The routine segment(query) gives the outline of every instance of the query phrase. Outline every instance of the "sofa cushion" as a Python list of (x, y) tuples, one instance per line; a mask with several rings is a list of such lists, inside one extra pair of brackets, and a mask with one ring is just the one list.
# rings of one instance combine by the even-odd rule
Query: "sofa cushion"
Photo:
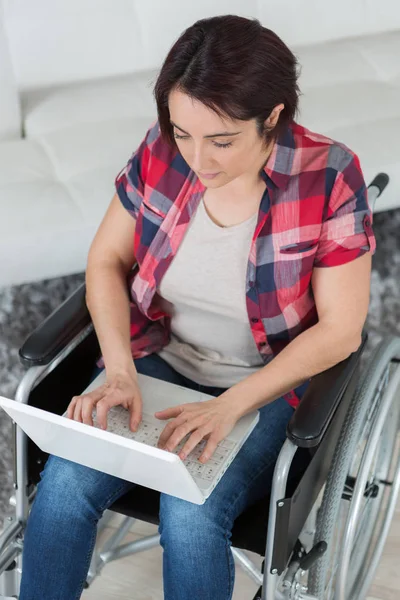
[(101, 123), (118, 119), (142, 117), (150, 121), (156, 117), (156, 107), (152, 92), (152, 83), (157, 77), (157, 71), (145, 71), (126, 76), (107, 78), (72, 84), (68, 86), (55, 86), (51, 88), (32, 90), (21, 94), (22, 111), (24, 124), (24, 132), (27, 137), (35, 137), (52, 132), (89, 124)]
[(21, 125), (20, 102), (17, 84), (14, 76), (4, 23), (2, 5), (0, 1), (0, 141), (10, 140), (19, 138), (21, 133)]
[(390, 175), (390, 184), (376, 203), (374, 211), (387, 210), (399, 206), (400, 176), (400, 156), (398, 150), (398, 142), (400, 135), (400, 63), (398, 59), (400, 52), (400, 30), (383, 34), (360, 37), (299, 48), (297, 53), (302, 68), (299, 84), (301, 89), (299, 122), (312, 130), (322, 133), (345, 144), (358, 154), (367, 184), (382, 170)]
[(5, 257), (0, 264), (0, 287), (85, 271), (88, 250), (114, 193), (114, 179), (139, 143), (148, 124), (148, 119), (117, 119), (103, 123), (72, 127), (56, 131), (35, 139), (27, 139), (0, 144), (0, 256)]

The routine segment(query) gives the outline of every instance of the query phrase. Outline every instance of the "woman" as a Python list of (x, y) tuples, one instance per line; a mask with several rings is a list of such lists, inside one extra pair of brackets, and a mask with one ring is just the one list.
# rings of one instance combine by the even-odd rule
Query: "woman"
[[(357, 156), (344, 145), (302, 127), (294, 121), (298, 105), (297, 60), (280, 38), (254, 20), (228, 15), (198, 21), (178, 38), (165, 60), (154, 89), (159, 119), (151, 125), (137, 151), (116, 178), (116, 193), (91, 246), (86, 275), (88, 305), (103, 353), (94, 371), (92, 381), (105, 366), (107, 382), (90, 393), (72, 399), (67, 416), (91, 425), (94, 406), (101, 426), (106, 427), (108, 408), (120, 404), (130, 411), (132, 430), (139, 426), (143, 407), (136, 373), (142, 373), (212, 394), (213, 398), (206, 402), (176, 406), (155, 415), (168, 421), (158, 445), (171, 452), (186, 435), (187, 440), (179, 455), (184, 458), (203, 438), (208, 440), (200, 461), (206, 462), (242, 415), (259, 408), (260, 421), (207, 501), (201, 506), (161, 493), (159, 534), (163, 552), (164, 597), (168, 600), (229, 600), (233, 595), (235, 568), (229, 539), (235, 518), (269, 491), (276, 460), (284, 440), (286, 427), (312, 376), (344, 359), (357, 349), (368, 308), (371, 259), (376, 247), (364, 180)], [(135, 485), (51, 455), (43, 471), (26, 530), (20, 600), (71, 600), (81, 595), (94, 546), (97, 522), (106, 508)], [(129, 273), (130, 299), (127, 293), (126, 278)]]

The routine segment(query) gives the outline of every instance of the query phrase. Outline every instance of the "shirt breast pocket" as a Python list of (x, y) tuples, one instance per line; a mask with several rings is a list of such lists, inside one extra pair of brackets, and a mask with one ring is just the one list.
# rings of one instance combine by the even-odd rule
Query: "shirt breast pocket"
[(139, 227), (136, 228), (136, 232), (140, 232), (140, 245), (147, 249), (149, 248), (157, 234), (160, 230), (166, 215), (156, 207), (147, 203), (146, 200), (142, 200), (138, 220)]
[(166, 216), (166, 213), (146, 200), (142, 200), (142, 210), (144, 219), (148, 220), (152, 223), (159, 226)]
[(293, 240), (291, 243), (280, 246), (279, 251), (281, 258), (286, 258), (290, 259), (297, 258), (303, 258), (313, 256), (316, 252), (318, 246), (319, 238), (312, 238), (314, 239), (300, 240)]

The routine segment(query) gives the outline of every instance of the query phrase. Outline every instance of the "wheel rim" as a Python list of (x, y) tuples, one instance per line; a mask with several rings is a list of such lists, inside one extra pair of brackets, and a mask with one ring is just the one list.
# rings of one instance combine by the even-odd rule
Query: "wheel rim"
[[(370, 489), (370, 485), (377, 485), (380, 480), (388, 478), (391, 461), (387, 456), (387, 443), (382, 445), (385, 456), (381, 456), (379, 445), (380, 439), (385, 427), (393, 422), (389, 418), (396, 407), (393, 407), (393, 399), (400, 384), (400, 367), (396, 368), (393, 376), (389, 382), (389, 366), (384, 375), (384, 384), (378, 394), (383, 392), (382, 402), (376, 401), (372, 403), (373, 410), (370, 411), (369, 427), (365, 428), (369, 433), (372, 429), (372, 435), (369, 435), (363, 452), (352, 498), (350, 502), (337, 572), (338, 576), (335, 587), (335, 600), (356, 599), (356, 590), (357, 584), (360, 580), (360, 567), (363, 563), (362, 570), (366, 568), (364, 564), (366, 556), (369, 550), (368, 546), (372, 538), (376, 533), (376, 521), (370, 521), (375, 524), (369, 531), (364, 520), (366, 515), (371, 519), (378, 513), (385, 496), (383, 488), (376, 498), (368, 497), (364, 500), (366, 490)], [(352, 558), (355, 559), (356, 564), (352, 565)], [(379, 458), (384, 458), (380, 464)]]
[[(398, 407), (393, 401), (386, 420), (383, 426), (380, 442), (369, 470), (364, 498), (364, 505), (361, 509), (357, 531), (355, 535), (350, 563), (349, 576), (350, 580), (346, 585), (347, 589), (353, 589), (356, 579), (359, 579), (359, 574), (369, 562), (368, 557), (371, 542), (380, 530), (379, 515), (383, 512), (382, 508), (387, 497), (388, 487), (385, 483), (389, 480), (391, 466), (393, 462), (392, 451), (395, 437), (397, 433)], [(364, 431), (365, 437), (364, 452), (368, 439), (368, 434), (372, 427), (374, 421), (370, 420), (370, 425), (368, 432)], [(379, 410), (379, 405), (375, 403), (375, 410), (371, 415), (372, 419), (376, 419), (376, 411)], [(358, 472), (357, 466), (353, 464), (355, 471), (351, 471), (352, 476)], [(362, 454), (358, 458), (358, 469), (361, 464)], [(376, 524), (372, 529), (367, 526), (369, 522)]]
[[(381, 553), (393, 513), (396, 505), (393, 496), (397, 497), (400, 485), (389, 488), (383, 482), (393, 476), (393, 467), (396, 454), (393, 450), (395, 437), (398, 433), (399, 409), (399, 402), (394, 402), (396, 388), (400, 389), (400, 365), (390, 362), (373, 385), (374, 391), (362, 429), (358, 435), (358, 442), (349, 468), (346, 483), (351, 475), (355, 478), (350, 490), (350, 499), (340, 501), (340, 506), (329, 543), (331, 550), (323, 585), (317, 597), (326, 600), (361, 600), (368, 589), (379, 560), (371, 551), (371, 540), (385, 534), (378, 544)], [(384, 503), (392, 507), (391, 516), (382, 507)], [(363, 527), (363, 523), (373, 523), (373, 527)], [(386, 518), (375, 519), (378, 514), (386, 515)], [(374, 441), (370, 436), (371, 430), (375, 430)], [(375, 497), (368, 495), (372, 490), (376, 493)], [(314, 583), (312, 591), (318, 593)], [(368, 570), (375, 561), (375, 568)], [(384, 438), (380, 439), (380, 431)]]

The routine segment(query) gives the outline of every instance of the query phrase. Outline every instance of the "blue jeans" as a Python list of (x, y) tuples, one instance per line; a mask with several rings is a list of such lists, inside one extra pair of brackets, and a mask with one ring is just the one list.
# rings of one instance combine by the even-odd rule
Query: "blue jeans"
[[(275, 463), (285, 438), (286, 425), (295, 411), (282, 397), (260, 409), (260, 420), (228, 469), (204, 504), (199, 505), (162, 493), (160, 497), (159, 527), (160, 543), (163, 549), (163, 579), (165, 600), (228, 600), (232, 598), (235, 576), (235, 566), (231, 549), (231, 532), (235, 519), (248, 507), (267, 494), (270, 488)], [(81, 597), (96, 539), (97, 523), (106, 509), (121, 496), (137, 485), (84, 466), (51, 455), (43, 469), (25, 532), (20, 600), (75, 600)], [(178, 373), (155, 353), (134, 361), (138, 372), (218, 396), (225, 389), (199, 385)], [(97, 366), (92, 375), (92, 381), (101, 370)], [(134, 584), (132, 580), (132, 597), (135, 597)]]

